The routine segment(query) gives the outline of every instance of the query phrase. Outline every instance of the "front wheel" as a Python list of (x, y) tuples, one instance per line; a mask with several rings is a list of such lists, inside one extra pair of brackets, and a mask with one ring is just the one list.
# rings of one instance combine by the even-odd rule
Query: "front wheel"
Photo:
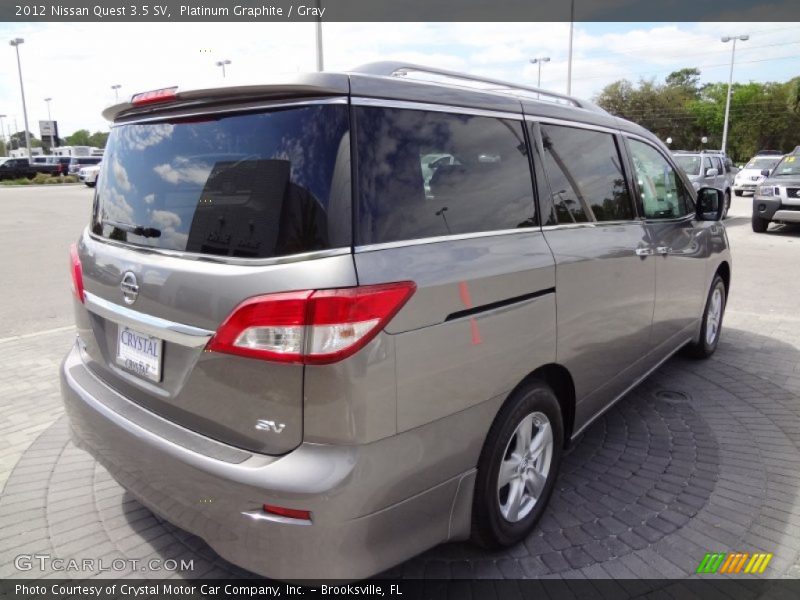
[(762, 218), (754, 214), (751, 219), (752, 230), (757, 233), (762, 233), (766, 232), (770, 221)]
[(94, 182), (85, 182), (85, 184), (86, 186), (91, 188), (95, 187), (96, 183)]
[(534, 380), (516, 391), (507, 401), (494, 421), (484, 445), (479, 462), (473, 503), (472, 530), (473, 541), (486, 548), (496, 548), (516, 544), (529, 535), (542, 515), (552, 492), (560, 463), (563, 446), (563, 422), (559, 403), (553, 390), (542, 381)]
[(724, 208), (722, 216), (723, 221), (726, 217), (727, 219), (728, 214), (731, 204), (731, 196), (729, 191), (726, 191), (724, 198)]
[(689, 344), (686, 349), (689, 356), (696, 358), (708, 358), (713, 354), (717, 347), (720, 338), (723, 318), (726, 302), (726, 291), (724, 282), (719, 275), (715, 275), (707, 299), (703, 315), (699, 339)]

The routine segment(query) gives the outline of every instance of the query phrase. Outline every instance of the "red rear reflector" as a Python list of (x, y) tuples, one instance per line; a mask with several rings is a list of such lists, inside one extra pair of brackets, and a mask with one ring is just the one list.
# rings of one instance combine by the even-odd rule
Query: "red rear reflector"
[(234, 309), (208, 344), (207, 350), (281, 362), (312, 364), (329, 364), (351, 356), (375, 337), (397, 313), (417, 289), (413, 281), (387, 284), (315, 291), (311, 290), (265, 295), (248, 299)]
[(177, 86), (173, 87), (149, 91), (137, 94), (132, 97), (131, 103), (134, 105), (140, 105), (175, 100), (177, 97), (176, 92)]
[(290, 518), (311, 521), (311, 513), (310, 511), (287, 508), (273, 505), (264, 504), (263, 507), (264, 512)]
[(82, 303), (84, 303), (84, 290), (82, 274), (82, 267), (78, 253), (77, 246), (74, 242), (70, 247), (70, 258), (72, 282), (72, 291), (76, 298)]

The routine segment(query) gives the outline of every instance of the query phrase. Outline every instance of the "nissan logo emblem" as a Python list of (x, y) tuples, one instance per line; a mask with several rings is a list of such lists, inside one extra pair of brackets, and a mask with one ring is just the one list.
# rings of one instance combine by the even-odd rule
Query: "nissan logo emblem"
[(129, 305), (133, 304), (137, 299), (139, 291), (137, 280), (133, 272), (128, 271), (123, 276), (120, 285), (125, 303)]

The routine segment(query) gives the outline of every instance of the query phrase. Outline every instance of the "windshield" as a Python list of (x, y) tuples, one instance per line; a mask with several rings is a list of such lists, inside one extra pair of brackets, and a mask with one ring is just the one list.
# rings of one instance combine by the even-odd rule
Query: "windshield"
[(143, 246), (232, 257), (263, 258), (350, 245), (350, 169), (347, 106), (330, 104), (286, 109), (262, 113), (120, 125), (113, 128), (102, 163), (91, 231), (104, 237)]
[(756, 170), (771, 169), (776, 166), (781, 159), (781, 157), (755, 157), (744, 167), (747, 169), (758, 169)]
[(698, 155), (675, 155), (674, 157), (679, 167), (683, 169), (688, 175), (696, 175), (701, 172), (702, 158)]
[(773, 177), (782, 176), (800, 176), (800, 161), (796, 155), (786, 156), (775, 169), (772, 174)]

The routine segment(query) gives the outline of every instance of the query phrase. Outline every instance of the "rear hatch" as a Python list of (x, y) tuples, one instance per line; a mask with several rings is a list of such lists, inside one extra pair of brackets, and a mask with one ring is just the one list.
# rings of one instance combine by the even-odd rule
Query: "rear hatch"
[(97, 376), (132, 401), (180, 425), (231, 445), (262, 453), (279, 454), (290, 451), (302, 441), (303, 365), (298, 362), (278, 362), (208, 350), (208, 342), (233, 310), (248, 298), (287, 291), (356, 286), (351, 247), (349, 119), (346, 96), (270, 105), (241, 103), (227, 107), (218, 100), (208, 110), (193, 104), (191, 112), (150, 113), (138, 121), (135, 114), (114, 125), (104, 155), (90, 225), (77, 246), (85, 293), (78, 320), (79, 333), (85, 344), (84, 360)]

